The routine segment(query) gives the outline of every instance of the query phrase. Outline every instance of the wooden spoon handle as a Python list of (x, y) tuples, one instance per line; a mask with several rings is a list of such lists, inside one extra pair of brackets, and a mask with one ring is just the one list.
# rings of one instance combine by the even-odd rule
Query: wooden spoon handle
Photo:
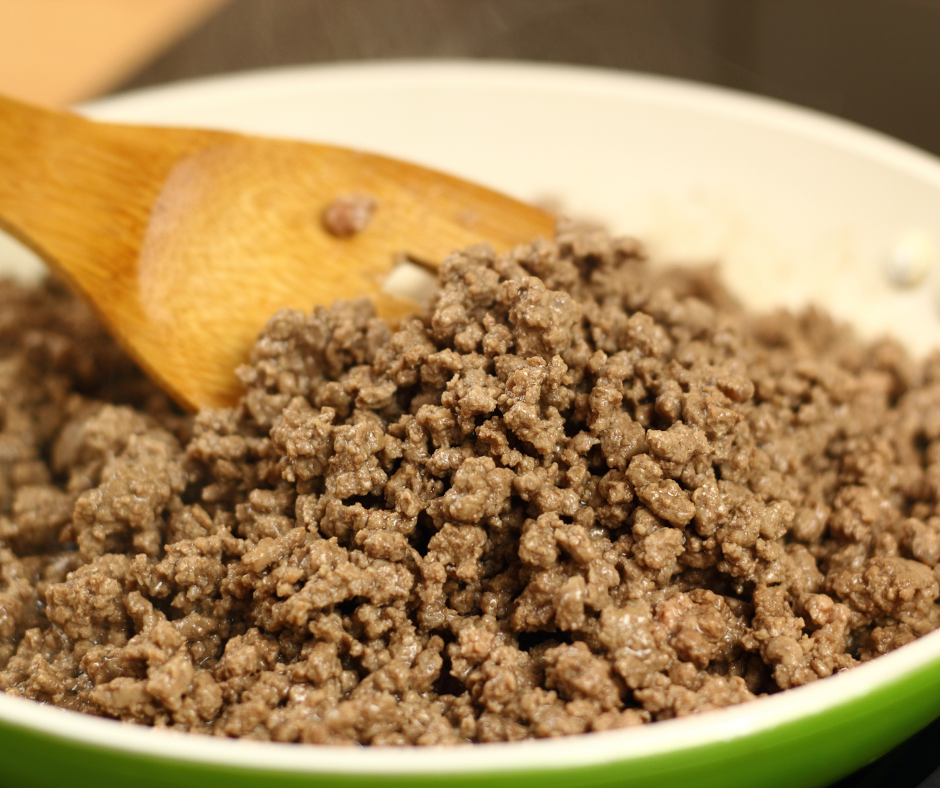
[(126, 128), (93, 123), (75, 114), (47, 110), (0, 96), (0, 227), (29, 247), (79, 291), (87, 294), (122, 271), (120, 266), (109, 265), (108, 261), (135, 260), (151, 206), (169, 170), (182, 151), (184, 139), (178, 137), (170, 150), (165, 144), (148, 145), (148, 137), (128, 135)]
[[(55, 257), (55, 249), (69, 241), (67, 229), (70, 223), (61, 220), (73, 212), (75, 200), (95, 201), (90, 189), (80, 196), (74, 185), (74, 135), (80, 132), (80, 119), (64, 113), (57, 113), (0, 96), (0, 223), (1, 227), (49, 261)], [(99, 152), (99, 147), (86, 153), (85, 160)]]

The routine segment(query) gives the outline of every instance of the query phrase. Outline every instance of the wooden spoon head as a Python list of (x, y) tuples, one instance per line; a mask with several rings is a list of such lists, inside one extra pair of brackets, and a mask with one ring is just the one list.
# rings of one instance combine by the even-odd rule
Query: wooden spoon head
[[(206, 131), (112, 126), (70, 118), (67, 129), (48, 133), (56, 146), (63, 137), (80, 137), (99, 154), (93, 165), (70, 175), (77, 190), (88, 184), (90, 198), (82, 194), (44, 230), (42, 213), (16, 217), (4, 207), (4, 225), (25, 240), (88, 297), (118, 340), (171, 395), (187, 408), (231, 406), (242, 392), (234, 370), (247, 360), (255, 338), (268, 319), (282, 306), (302, 309), (363, 295), (376, 299), (381, 315), (395, 317), (417, 306), (382, 294), (383, 283), (401, 253), (438, 265), (453, 250), (486, 241), (499, 251), (554, 231), (554, 218), (541, 210), (457, 178), (384, 157), (327, 146)], [(362, 193), (376, 200), (374, 215), (364, 230), (347, 238), (328, 233), (322, 221), (323, 209), (341, 195)], [(61, 227), (70, 210), (81, 218), (64, 232)], [(73, 199), (60, 188), (57, 206)], [(63, 124), (62, 116), (48, 122)]]
[[(310, 309), (315, 305), (363, 295), (375, 298), (384, 316), (397, 316), (418, 306), (382, 293), (383, 283), (402, 251), (417, 259), (440, 263), (451, 251), (485, 240), (501, 251), (538, 236), (551, 236), (554, 220), (541, 211), (463, 181), (402, 162), (324, 146), (253, 139), (234, 139), (198, 150), (174, 166), (153, 207), (138, 259), (140, 321), (125, 338), (134, 351), (176, 397), (190, 407), (232, 405), (242, 390), (234, 370), (245, 361), (260, 329), (280, 307)], [(338, 237), (325, 230), (322, 212), (336, 197), (355, 192), (374, 198), (375, 210), (366, 228), (350, 237)]]

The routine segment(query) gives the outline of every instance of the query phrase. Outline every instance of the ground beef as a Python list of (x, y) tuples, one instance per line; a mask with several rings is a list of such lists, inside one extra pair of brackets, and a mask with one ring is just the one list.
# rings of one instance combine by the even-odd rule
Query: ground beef
[(273, 316), (241, 373), (246, 392), (237, 408), (183, 417), (127, 362), (82, 308), (54, 283), (34, 290), (0, 286), (0, 686), (7, 693), (122, 720), (225, 736), (332, 744), (432, 744), (548, 737), (630, 726), (718, 708), (823, 678), (892, 650), (938, 627), (940, 544), (940, 354), (916, 364), (889, 340), (866, 346), (819, 311), (753, 317), (735, 305), (708, 270), (662, 272), (648, 267), (636, 242), (572, 228), (501, 257), (480, 246), (449, 257), (430, 311), (391, 330), (365, 300)]
[(378, 205), (377, 201), (369, 195), (358, 194), (340, 195), (324, 209), (321, 218), (322, 225), (329, 234), (339, 238), (347, 238), (362, 232), (367, 228)]

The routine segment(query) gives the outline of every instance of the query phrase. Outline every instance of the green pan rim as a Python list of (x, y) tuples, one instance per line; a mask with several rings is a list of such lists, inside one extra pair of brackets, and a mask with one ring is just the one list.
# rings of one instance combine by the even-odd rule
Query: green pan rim
[(99, 750), (102, 756), (109, 751), (182, 762), (278, 772), (361, 775), (468, 774), (585, 767), (644, 760), (715, 745), (741, 744), (779, 728), (804, 723), (810, 718), (839, 718), (848, 715), (871, 695), (898, 691), (912, 682), (919, 684), (931, 672), (940, 672), (940, 630), (886, 655), (819, 681), (744, 704), (701, 714), (627, 729), (554, 739), (473, 745), (465, 747), (359, 748), (351, 759), (349, 747), (286, 744), (205, 736), (120, 722), (56, 708), (9, 695), (0, 696), (0, 722), (31, 731), (40, 736), (63, 739)]

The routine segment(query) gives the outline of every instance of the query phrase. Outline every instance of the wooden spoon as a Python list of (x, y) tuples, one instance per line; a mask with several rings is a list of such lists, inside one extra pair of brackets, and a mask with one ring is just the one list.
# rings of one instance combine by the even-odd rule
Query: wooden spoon
[[(417, 305), (382, 293), (382, 284), (400, 254), (438, 265), (450, 251), (484, 240), (500, 251), (554, 231), (554, 219), (549, 214), (482, 187), (414, 165), (376, 155), (329, 146), (205, 130), (140, 127), (96, 123), (73, 114), (51, 111), (0, 98), (0, 226), (31, 248), (89, 302), (118, 341), (162, 387), (187, 409), (234, 405), (241, 391), (234, 369), (246, 360), (257, 333), (280, 306), (302, 308), (366, 294), (376, 298), (380, 314), (395, 318)], [(369, 194), (378, 205), (365, 231), (339, 238), (325, 230), (320, 215), (337, 197), (353, 193)]]

